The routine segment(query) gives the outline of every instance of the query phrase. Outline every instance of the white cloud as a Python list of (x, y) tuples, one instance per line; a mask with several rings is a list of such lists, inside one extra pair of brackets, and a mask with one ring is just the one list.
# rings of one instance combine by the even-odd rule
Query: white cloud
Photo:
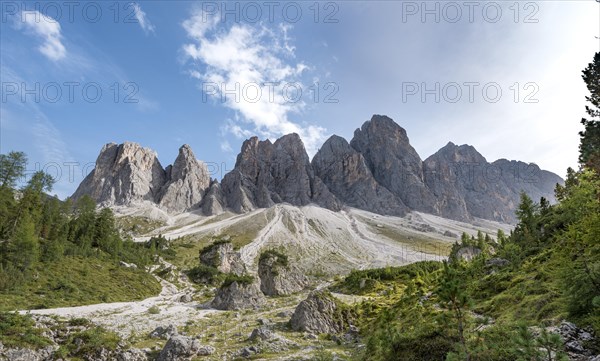
[[(224, 129), (237, 137), (246, 137), (251, 134), (256, 134), (262, 137), (274, 138), (291, 133), (298, 133), (303, 140), (308, 153), (312, 156), (325, 137), (325, 129), (319, 126), (298, 124), (291, 119), (291, 115), (301, 113), (307, 104), (301, 99), (292, 99), (298, 86), (306, 97), (309, 89), (301, 85), (301, 78), (308, 66), (301, 62), (293, 62), (295, 47), (290, 44), (291, 40), (289, 36), (290, 26), (280, 26), (274, 29), (270, 29), (262, 25), (235, 24), (228, 28), (218, 28), (220, 16), (209, 17), (198, 10), (188, 19), (181, 24), (193, 42), (184, 45), (182, 49), (186, 57), (204, 65), (189, 72), (191, 76), (201, 80), (205, 87), (212, 86), (211, 91), (206, 94), (240, 115), (240, 121), (226, 124)], [(236, 93), (231, 95), (231, 89)]]
[(43, 39), (43, 43), (37, 48), (41, 53), (53, 61), (57, 61), (65, 58), (67, 53), (65, 47), (62, 43), (61, 27), (59, 22), (54, 19), (35, 10), (28, 11), (21, 11), (20, 19), (15, 22), (19, 28), (23, 27), (32, 32), (37, 36)]
[(225, 140), (220, 143), (220, 147), (223, 152), (232, 152), (233, 150), (229, 142)]
[(137, 3), (134, 3), (133, 6), (134, 11), (134, 15), (143, 31), (147, 34), (151, 32), (154, 33), (155, 29), (155, 27), (147, 18), (146, 14)]

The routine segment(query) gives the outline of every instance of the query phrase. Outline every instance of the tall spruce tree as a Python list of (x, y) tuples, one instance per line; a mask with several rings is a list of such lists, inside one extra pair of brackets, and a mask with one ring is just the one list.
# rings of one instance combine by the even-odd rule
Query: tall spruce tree
[(584, 125), (584, 130), (580, 132), (579, 160), (581, 164), (591, 168), (600, 174), (600, 52), (595, 54), (593, 61), (583, 71), (582, 77), (590, 94), (586, 99), (589, 103), (586, 107), (586, 112), (590, 118), (583, 118), (580, 122)]

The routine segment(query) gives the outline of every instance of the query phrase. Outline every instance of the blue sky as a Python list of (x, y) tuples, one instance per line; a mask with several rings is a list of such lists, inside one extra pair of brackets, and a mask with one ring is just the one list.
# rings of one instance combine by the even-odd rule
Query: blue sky
[(483, 2), (237, 2), (142, 1), (138, 2), (2, 2), (1, 47), (0, 51), (2, 87), (0, 151), (21, 150), (30, 156), (30, 171), (40, 167), (59, 178), (54, 190), (61, 198), (70, 195), (94, 162), (101, 147), (108, 142), (134, 141), (156, 150), (164, 167), (173, 161), (181, 144), (190, 144), (198, 158), (208, 163), (216, 179), (233, 167), (242, 141), (252, 135), (273, 139), (290, 132), (300, 133), (311, 156), (331, 133), (351, 138), (354, 130), (374, 114), (387, 114), (407, 130), (411, 143), (424, 159), (449, 142), (474, 145), (489, 161), (504, 158), (533, 162), (562, 176), (568, 166), (576, 167), (579, 121), (584, 114), (586, 89), (579, 74), (600, 48), (600, 5), (593, 0), (581, 1)]

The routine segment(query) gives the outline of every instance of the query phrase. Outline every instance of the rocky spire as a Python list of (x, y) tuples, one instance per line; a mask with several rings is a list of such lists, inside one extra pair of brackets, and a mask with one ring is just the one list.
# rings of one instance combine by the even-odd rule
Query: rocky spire
[(210, 179), (209, 172), (206, 166), (203, 162), (197, 160), (190, 146), (184, 144), (179, 150), (179, 154), (172, 166), (167, 167), (166, 174), (166, 182), (157, 198), (158, 204), (170, 212), (178, 213), (198, 207), (204, 195), (210, 184)]

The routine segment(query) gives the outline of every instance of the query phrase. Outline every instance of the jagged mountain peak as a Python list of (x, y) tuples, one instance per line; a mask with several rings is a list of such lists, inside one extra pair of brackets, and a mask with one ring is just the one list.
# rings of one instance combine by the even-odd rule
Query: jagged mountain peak
[(354, 139), (369, 138), (369, 137), (386, 138), (392, 141), (405, 143), (409, 143), (409, 139), (406, 130), (389, 117), (384, 115), (373, 115), (371, 119), (367, 121), (359, 128), (354, 131)]
[(412, 209), (457, 220), (470, 221), (475, 217), (505, 222), (514, 222), (514, 210), (519, 200), (519, 192), (524, 191), (535, 199), (543, 196), (552, 201), (555, 184), (563, 181), (557, 175), (540, 169), (536, 165), (502, 159), (489, 163), (472, 145), (448, 143), (424, 161), (411, 145), (406, 131), (389, 117), (382, 115), (374, 115), (354, 132), (354, 137), (349, 141), (337, 135), (329, 136), (311, 162), (299, 134), (291, 133), (274, 140), (261, 140), (255, 136), (243, 141), (233, 170), (225, 175), (221, 183), (211, 179), (206, 165), (197, 159), (189, 145), (183, 144), (173, 164), (163, 169), (155, 152), (132, 142), (106, 144), (101, 150), (95, 169), (82, 183), (73, 197), (89, 194), (98, 202), (107, 205), (129, 205), (141, 201), (151, 201), (173, 214), (200, 208), (205, 214), (216, 214), (228, 209), (238, 212), (246, 212), (258, 208), (267, 208), (279, 203), (288, 203), (295, 206), (304, 206), (312, 203), (336, 211), (345, 205), (377, 213), (402, 216)]
[(426, 163), (433, 161), (438, 161), (442, 159), (447, 162), (458, 162), (483, 163), (481, 164), (488, 163), (484, 156), (479, 153), (474, 146), (466, 144), (459, 145), (449, 142), (448, 144), (440, 149), (435, 153), (426, 159), (425, 162)]

